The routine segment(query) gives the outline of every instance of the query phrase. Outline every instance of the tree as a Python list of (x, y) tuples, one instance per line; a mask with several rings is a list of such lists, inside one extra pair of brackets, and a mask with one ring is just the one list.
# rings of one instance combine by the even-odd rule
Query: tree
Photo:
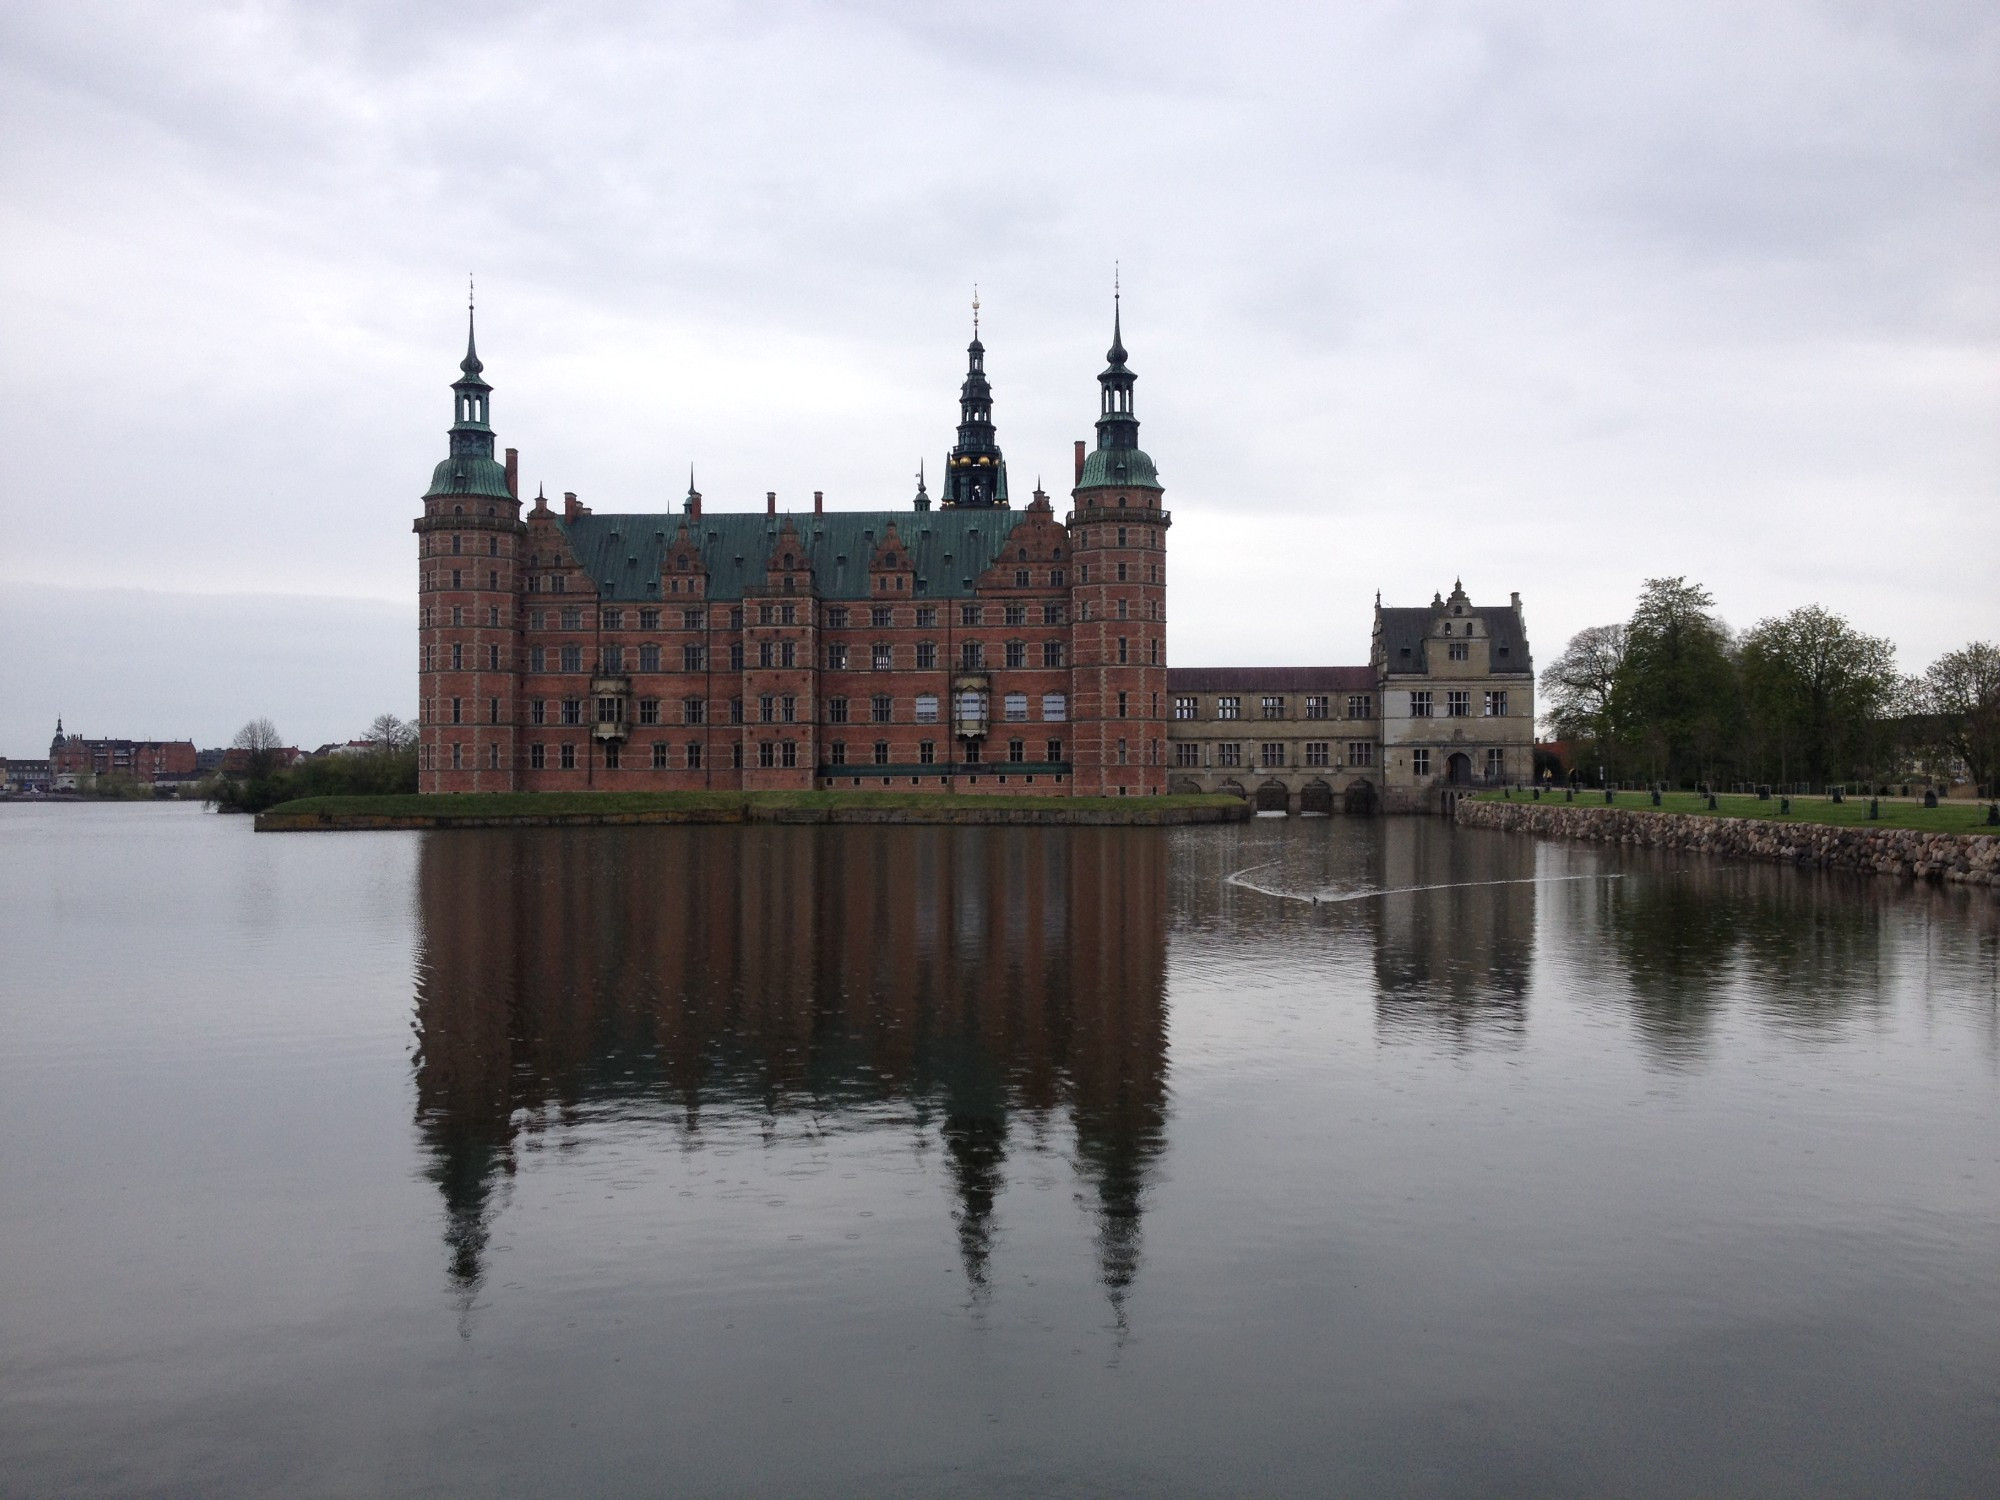
[(390, 713), (383, 713), (372, 722), (366, 736), (380, 753), (393, 754), (406, 748), (416, 740), (416, 728)]
[(1799, 775), (1817, 782), (1866, 775), (1880, 768), (1886, 751), (1886, 722), (1898, 684), (1892, 642), (1860, 633), (1844, 618), (1814, 604), (1759, 623), (1741, 642), (1742, 679), (1750, 726), (1766, 753), (1776, 753), (1780, 781)]
[(1728, 629), (1712, 614), (1713, 598), (1704, 588), (1681, 577), (1647, 579), (1626, 633), (1626, 650), (1614, 696), (1613, 714), (1643, 736), (1654, 775), (1677, 780), (1713, 769), (1740, 717), (1735, 663)]
[(1541, 681), (1548, 722), (1555, 739), (1594, 742), (1600, 766), (1608, 769), (1615, 741), (1614, 696), (1626, 652), (1626, 626), (1614, 624), (1589, 627), (1573, 636), (1563, 652), (1544, 669)]
[(1930, 666), (1923, 679), (1923, 703), (1939, 743), (1963, 762), (1972, 779), (1992, 792), (1995, 777), (2000, 775), (2000, 648), (1988, 642), (1972, 642), (1962, 649), (1945, 654)]
[(278, 765), (278, 752), (284, 748), (282, 739), (272, 721), (266, 717), (259, 717), (246, 722), (233, 738), (232, 747), (246, 752), (248, 774), (252, 780), (267, 775)]

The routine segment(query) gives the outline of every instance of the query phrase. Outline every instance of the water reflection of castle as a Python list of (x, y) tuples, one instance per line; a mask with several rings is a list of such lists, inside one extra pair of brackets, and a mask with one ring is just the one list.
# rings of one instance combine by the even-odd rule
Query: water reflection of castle
[(514, 1171), (517, 1137), (582, 1108), (657, 1116), (665, 1103), (692, 1129), (706, 1111), (843, 1111), (865, 1129), (884, 1101), (907, 1100), (935, 1122), (954, 1180), (960, 1253), (975, 1290), (987, 1282), (994, 1210), (1013, 1130), (1066, 1114), (1075, 1138), (1077, 1171), (1093, 1197), (1100, 1276), (1116, 1301), (1137, 1270), (1142, 1198), (1162, 1141), (1166, 1095), (1165, 1009), (1166, 845), (1152, 830), (826, 829), (766, 827), (430, 834), (420, 854), (417, 1113), (433, 1176), (446, 1202), (453, 1279), (468, 1290), (479, 1282), (495, 1184)]

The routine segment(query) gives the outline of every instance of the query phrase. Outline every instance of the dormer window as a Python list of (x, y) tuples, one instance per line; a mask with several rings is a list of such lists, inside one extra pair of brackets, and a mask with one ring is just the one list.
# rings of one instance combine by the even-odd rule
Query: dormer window
[(897, 556), (893, 551), (885, 555), (884, 564), (887, 567), (893, 568), (897, 566)]

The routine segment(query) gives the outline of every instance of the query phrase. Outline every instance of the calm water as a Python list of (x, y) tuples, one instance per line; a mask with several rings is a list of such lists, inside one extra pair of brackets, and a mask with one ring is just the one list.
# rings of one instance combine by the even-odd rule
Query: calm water
[(1274, 821), (1206, 830), (679, 829), (271, 836), (185, 807), (0, 808), (0, 1490), (10, 1495), (2000, 1494), (2000, 904), (1990, 897), (1509, 839), (1424, 821)]

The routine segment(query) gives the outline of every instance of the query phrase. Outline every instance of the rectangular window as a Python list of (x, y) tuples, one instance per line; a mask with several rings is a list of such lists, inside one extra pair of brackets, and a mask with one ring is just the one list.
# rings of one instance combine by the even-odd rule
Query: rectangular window
[(1174, 701), (1174, 718), (1179, 721), (1195, 720), (1198, 716), (1198, 698), (1190, 696), (1175, 696)]
[(529, 651), (529, 668), (532, 673), (539, 673), (545, 671), (545, 649), (540, 646), (532, 646)]
[(652, 768), (657, 769), (669, 769), (669, 747), (667, 742), (655, 742), (652, 746)]
[(930, 605), (917, 606), (916, 613), (916, 623), (919, 628), (934, 628), (937, 623), (937, 607)]
[(706, 647), (699, 644), (687, 644), (682, 646), (683, 671), (698, 672), (706, 669)]
[(780, 700), (780, 721), (787, 723), (796, 722), (797, 714), (797, 700), (795, 695), (783, 695)]
[(1008, 758), (1011, 763), (1025, 763), (1025, 741), (1018, 739), (1009, 740)]
[(641, 630), (657, 630), (660, 625), (660, 611), (656, 608), (643, 608), (638, 611), (639, 626)]
[(729, 648), (730, 666), (729, 670), (733, 672), (741, 672), (745, 665), (745, 651), (744, 644), (740, 641), (732, 641)]
[(1004, 606), (1004, 623), (1008, 626), (1020, 626), (1026, 623), (1026, 606), (1018, 603), (1010, 603)]
[(730, 702), (729, 717), (729, 723), (733, 725), (740, 725), (744, 722), (743, 703), (742, 698), (732, 698)]
[(573, 743), (565, 743), (560, 746), (559, 761), (560, 768), (566, 770), (575, 769), (576, 760), (575, 753), (575, 747)]
[(1120, 635), (1117, 639), (1117, 661), (1122, 664), (1127, 663), (1129, 638)]
[(1117, 741), (1116, 760), (1118, 765), (1124, 765), (1128, 763), (1128, 742), (1122, 738)]
[(1484, 715), (1491, 717), (1504, 717), (1509, 715), (1508, 693), (1504, 691), (1489, 691), (1484, 694)]
[(616, 645), (607, 645), (600, 648), (601, 671), (608, 675), (622, 674), (625, 670), (625, 655), (623, 647)]
[(615, 740), (605, 742), (603, 754), (605, 769), (619, 769), (621, 762), (621, 751), (619, 743)]
[(935, 763), (935, 742), (931, 740), (924, 740), (919, 743), (919, 763), (927, 765)]
[(1504, 751), (1498, 747), (1487, 749), (1485, 757), (1485, 774), (1488, 780), (1495, 781), (1504, 779), (1505, 767)]
[(531, 723), (540, 725), (546, 722), (546, 700), (537, 699), (531, 701)]
[(848, 624), (848, 609), (840, 606), (831, 606), (826, 609), (824, 620), (826, 627), (832, 629), (845, 629)]
[(1324, 720), (1330, 717), (1330, 698), (1326, 695), (1307, 695), (1306, 702), (1305, 717), (1309, 720)]
[(498, 725), (501, 721), (501, 703), (498, 697), (489, 698), (489, 723)]
[(495, 671), (500, 670), (501, 660), (501, 648), (496, 644), (488, 647), (488, 655), (489, 669)]
[(1117, 694), (1117, 717), (1121, 719), (1128, 717), (1128, 704), (1129, 696), (1125, 691)]
[(456, 671), (462, 670), (463, 662), (463, 643), (453, 643), (451, 647), (451, 670)]
[(776, 642), (766, 640), (758, 643), (758, 666), (768, 668), (776, 665)]
[(597, 723), (617, 723), (622, 721), (623, 713), (623, 699), (613, 696), (606, 696), (597, 698)]
[(578, 673), (583, 671), (581, 645), (570, 644), (560, 647), (561, 664), (559, 669), (566, 673)]
[(892, 697), (887, 694), (876, 694), (871, 697), (871, 722), (882, 723), (892, 722)]
[(1025, 667), (1026, 657), (1025, 643), (1016, 640), (1005, 643), (1005, 665), (1012, 670)]
[(1044, 695), (1042, 701), (1042, 719), (1047, 722), (1066, 722), (1067, 696), (1062, 693), (1050, 693)]
[(983, 663), (983, 644), (976, 640), (969, 640), (962, 643), (962, 665), (965, 670), (974, 670), (980, 668)]
[[(779, 613), (779, 623), (788, 626), (797, 624), (797, 606), (791, 603), (785, 603), (780, 606)], [(789, 580), (786, 585), (789, 590), (790, 585)]]
[(1374, 746), (1372, 742), (1349, 742), (1345, 748), (1348, 767), (1368, 767), (1373, 765), (1374, 755)]
[(656, 698), (642, 698), (639, 703), (639, 723), (646, 725), (653, 725), (659, 723), (659, 712), (660, 700)]
[(870, 615), (871, 626), (875, 628), (890, 628), (893, 624), (893, 609), (889, 606), (876, 606), (871, 608)]
[(788, 668), (793, 667), (797, 664), (796, 655), (796, 643), (788, 640), (780, 643), (780, 665)]
[(572, 606), (564, 608), (561, 612), (561, 628), (565, 630), (577, 630), (582, 628), (582, 613), (579, 607)]
[(968, 627), (982, 625), (982, 606), (975, 603), (969, 603), (961, 606), (961, 624)]
[(695, 725), (705, 723), (705, 699), (690, 697), (682, 701), (682, 720), (684, 724)]
[(769, 741), (763, 741), (758, 743), (758, 764), (760, 768), (773, 768), (776, 764), (776, 743)]
[(847, 670), (848, 647), (843, 643), (829, 643), (826, 648), (826, 665), (828, 670), (835, 671)]
[(844, 724), (849, 722), (849, 705), (846, 696), (828, 698), (828, 723), (833, 724)]
[(605, 629), (615, 630), (623, 628), (623, 611), (616, 609), (605, 609), (602, 614), (602, 624)]
[(1121, 561), (1116, 564), (1116, 578), (1118, 582), (1123, 582), (1127, 581), (1128, 575), (1128, 568), (1125, 562)]
[[(1045, 623), (1060, 623), (1060, 605), (1045, 605)], [(1066, 582), (1064, 570), (1060, 569), (1052, 569), (1050, 575), (1050, 583), (1052, 587), (1060, 588), (1065, 586)], [(1052, 612), (1055, 618), (1049, 618)]]
[(1373, 718), (1373, 695), (1348, 695), (1346, 717), (1351, 720), (1366, 720)]
[(1200, 745), (1189, 742), (1176, 742), (1175, 747), (1175, 765), (1180, 768), (1195, 768), (1200, 766)]
[(545, 746), (539, 742), (529, 746), (529, 764), (532, 769), (545, 769)]
[(1030, 572), (1026, 569), (1017, 569), (1015, 573), (1015, 586), (1024, 589), (1030, 587)]
[(462, 723), (461, 710), (462, 699), (455, 697), (451, 701), (451, 710), (450, 723), (457, 724)]
[(1053, 738), (1046, 741), (1045, 752), (1045, 758), (1048, 763), (1061, 764), (1064, 759), (1064, 741), (1058, 738)]
[(1411, 692), (1410, 714), (1414, 718), (1429, 718), (1433, 716), (1432, 694), (1429, 690)]
[(1225, 742), (1217, 745), (1217, 766), (1227, 768), (1236, 768), (1241, 766), (1241, 745), (1233, 742)]
[(937, 647), (936, 642), (919, 642), (916, 647), (916, 667), (922, 670), (934, 670), (937, 665)]
[(1469, 643), (1455, 640), (1448, 644), (1447, 658), (1452, 661), (1465, 661), (1469, 659)]
[(745, 623), (745, 612), (743, 606), (737, 606), (730, 609), (729, 626), (730, 630), (741, 630)]
[(1216, 703), (1216, 717), (1220, 720), (1235, 720), (1240, 718), (1240, 698), (1233, 695), (1218, 696)]
[(759, 696), (758, 705), (758, 722), (765, 723), (775, 722), (776, 706), (775, 695), (765, 694)]
[(686, 764), (689, 769), (700, 769), (703, 764), (703, 748), (701, 742), (688, 742), (686, 746)]
[(915, 722), (922, 724), (938, 723), (939, 707), (939, 698), (933, 694), (919, 694), (915, 700)]
[(1043, 666), (1047, 668), (1061, 668), (1064, 664), (1064, 643), (1060, 641), (1048, 641), (1043, 644), (1042, 650)]
[(887, 643), (875, 643), (871, 652), (873, 671), (890, 671), (893, 666), (893, 648)]
[(683, 613), (683, 628), (689, 630), (700, 630), (705, 628), (705, 612), (700, 609), (685, 609)]
[(788, 739), (780, 744), (780, 762), (783, 767), (791, 768), (797, 766), (797, 743)]
[(1430, 772), (1430, 752), (1428, 748), (1418, 748), (1412, 751), (1412, 768), (1414, 773), (1419, 776), (1428, 776)]
[(965, 742), (964, 753), (964, 761), (969, 764), (979, 764), (982, 758), (982, 748), (981, 741), (977, 739), (972, 739)]
[(1469, 690), (1448, 690), (1447, 695), (1447, 717), (1470, 717), (1471, 695)]
[(1304, 762), (1307, 767), (1328, 767), (1331, 763), (1329, 742), (1319, 741), (1309, 741), (1305, 743)]
[(1004, 719), (1010, 722), (1024, 722), (1028, 720), (1028, 696), (1024, 693), (1009, 693), (1004, 696)]
[(1283, 768), (1286, 764), (1286, 745), (1281, 742), (1265, 742), (1260, 745), (1260, 764), (1266, 768)]
[(758, 624), (767, 626), (775, 623), (775, 605), (765, 602), (758, 607)]
[(830, 743), (830, 764), (837, 765), (846, 765), (846, 745), (844, 741), (837, 740)]
[(1281, 695), (1264, 695), (1261, 699), (1261, 712), (1264, 719), (1282, 719), (1286, 717), (1286, 698)]
[(656, 644), (643, 644), (638, 649), (638, 670), (642, 673), (657, 673), (660, 669), (660, 647)]

